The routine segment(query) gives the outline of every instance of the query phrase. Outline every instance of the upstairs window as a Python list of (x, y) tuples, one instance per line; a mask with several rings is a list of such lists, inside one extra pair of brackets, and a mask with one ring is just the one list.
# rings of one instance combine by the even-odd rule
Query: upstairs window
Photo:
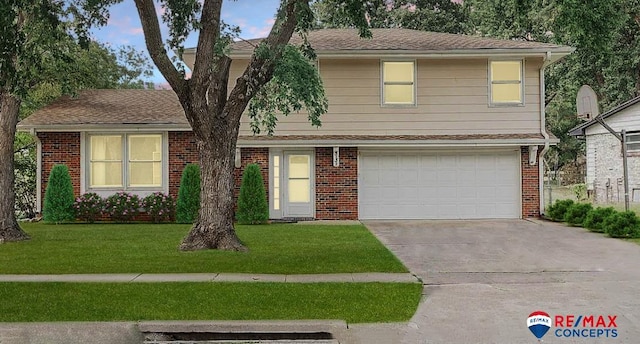
[(141, 188), (157, 188), (162, 187), (162, 134), (109, 134), (107, 135), (91, 135), (88, 140), (89, 164), (89, 188), (114, 188), (118, 189)]
[(499, 61), (490, 61), (490, 103), (493, 105), (522, 105), (524, 101), (523, 64), (522, 60), (503, 60)]
[(385, 105), (415, 105), (415, 61), (382, 61), (382, 76), (383, 82), (382, 93), (383, 97), (382, 102)]

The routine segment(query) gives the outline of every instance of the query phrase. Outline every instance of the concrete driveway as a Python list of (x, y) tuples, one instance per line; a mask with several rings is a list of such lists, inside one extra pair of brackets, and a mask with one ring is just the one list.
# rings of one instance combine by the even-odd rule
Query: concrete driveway
[[(527, 318), (533, 311), (543, 311), (549, 314), (553, 322), (556, 316), (564, 316), (562, 326), (553, 326), (543, 338), (545, 343), (640, 343), (640, 245), (589, 232), (581, 228), (574, 228), (549, 222), (515, 220), (491, 221), (369, 221), (364, 224), (414, 273), (423, 279), (424, 295), (419, 309), (402, 335), (404, 343), (536, 343), (537, 339), (527, 328)], [(566, 318), (571, 315), (584, 318), (594, 315), (594, 326), (581, 324), (567, 327)], [(604, 323), (597, 326), (597, 318), (603, 314)]]

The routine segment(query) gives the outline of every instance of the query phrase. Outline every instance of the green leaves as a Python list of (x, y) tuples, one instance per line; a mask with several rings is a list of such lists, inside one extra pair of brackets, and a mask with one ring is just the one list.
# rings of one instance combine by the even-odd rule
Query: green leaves
[(286, 116), (306, 108), (308, 118), (312, 125), (321, 126), (320, 116), (328, 111), (328, 102), (325, 95), (322, 81), (314, 62), (305, 57), (299, 49), (290, 45), (284, 48), (283, 57), (277, 64), (271, 81), (261, 88), (249, 104), (249, 115), (252, 120), (251, 127), (254, 133), (258, 134), (265, 129), (269, 135), (273, 134), (277, 121), (277, 115), (281, 114)]

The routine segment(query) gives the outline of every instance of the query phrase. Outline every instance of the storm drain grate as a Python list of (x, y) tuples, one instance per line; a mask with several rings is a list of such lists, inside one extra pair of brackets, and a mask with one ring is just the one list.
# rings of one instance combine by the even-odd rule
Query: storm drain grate
[(144, 344), (186, 344), (225, 343), (278, 343), (285, 344), (304, 343), (321, 344), (338, 343), (334, 338), (332, 334), (327, 332), (229, 332), (208, 332), (186, 333), (145, 333), (145, 339)]

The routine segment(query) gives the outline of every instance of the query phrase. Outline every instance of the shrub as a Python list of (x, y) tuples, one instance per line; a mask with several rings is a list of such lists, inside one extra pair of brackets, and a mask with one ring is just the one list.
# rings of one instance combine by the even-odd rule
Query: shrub
[(624, 212), (617, 212), (605, 218), (603, 225), (603, 229), (610, 237), (619, 238), (635, 238), (640, 237), (640, 220), (633, 211), (626, 211)]
[(137, 213), (140, 206), (140, 201), (138, 196), (123, 192), (119, 192), (108, 197), (105, 201), (104, 211), (114, 222), (130, 222)]
[(261, 224), (268, 222), (269, 212), (268, 203), (266, 197), (266, 193), (261, 173), (260, 168), (257, 164), (248, 164), (244, 171), (238, 199), (238, 204), (236, 216), (238, 223), (243, 224)]
[(576, 198), (579, 202), (587, 200), (587, 189), (586, 184), (582, 183), (583, 184), (575, 184), (572, 188)]
[(52, 169), (50, 173), (45, 193), (43, 213), (43, 218), (44, 222), (57, 223), (76, 220), (73, 206), (75, 201), (74, 192), (69, 171), (66, 165), (55, 165)]
[(145, 210), (150, 216), (152, 221), (156, 223), (170, 221), (174, 217), (175, 211), (175, 206), (174, 201), (172, 197), (161, 192), (156, 192), (145, 197), (142, 202), (142, 206)]
[(104, 205), (104, 201), (98, 194), (94, 193), (86, 193), (78, 197), (75, 201), (74, 206), (76, 217), (80, 219), (89, 223), (94, 223), (100, 216), (102, 212)]
[(564, 216), (567, 210), (575, 202), (569, 198), (565, 200), (558, 200), (552, 205), (548, 207), (546, 215), (550, 218), (555, 221), (564, 221)]
[(595, 232), (604, 233), (603, 224), (605, 219), (615, 213), (617, 211), (612, 207), (603, 208), (599, 207), (588, 212), (583, 223), (583, 226), (591, 231)]
[(575, 203), (569, 206), (563, 218), (565, 222), (571, 225), (576, 226), (582, 226), (588, 212), (593, 209), (592, 205), (588, 203)]
[(196, 221), (200, 205), (200, 170), (198, 165), (194, 164), (188, 164), (183, 171), (180, 184), (176, 206), (176, 222), (181, 223), (192, 223)]

